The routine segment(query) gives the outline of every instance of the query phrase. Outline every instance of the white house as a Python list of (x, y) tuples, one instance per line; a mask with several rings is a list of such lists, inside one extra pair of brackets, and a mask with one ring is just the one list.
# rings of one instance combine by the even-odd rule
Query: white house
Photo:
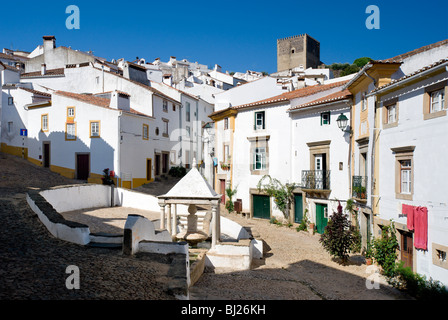
[[(448, 131), (448, 48), (445, 48), (445, 58), (439, 60), (394, 80), (390, 83), (374, 89), (370, 94), (376, 99), (379, 106), (380, 132), (379, 136), (380, 140), (379, 148), (380, 158), (378, 183), (379, 187), (379, 215), (374, 219), (375, 229), (393, 220), (397, 229), (400, 246), (399, 259), (416, 272), (448, 285), (448, 199), (446, 193), (448, 189), (448, 170), (446, 170), (446, 138)], [(416, 57), (411, 61), (404, 61), (402, 72), (420, 67), (415, 65)], [(414, 63), (414, 68), (407, 66)]]

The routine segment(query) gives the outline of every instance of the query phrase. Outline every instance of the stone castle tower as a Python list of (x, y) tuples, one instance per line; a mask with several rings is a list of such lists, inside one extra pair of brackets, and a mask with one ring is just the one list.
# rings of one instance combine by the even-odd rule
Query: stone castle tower
[(316, 68), (321, 64), (320, 59), (320, 43), (316, 40), (307, 34), (302, 34), (300, 35), (294, 36), (281, 39), (277, 39), (277, 72), (291, 69), (302, 65), (306, 69), (310, 67)]

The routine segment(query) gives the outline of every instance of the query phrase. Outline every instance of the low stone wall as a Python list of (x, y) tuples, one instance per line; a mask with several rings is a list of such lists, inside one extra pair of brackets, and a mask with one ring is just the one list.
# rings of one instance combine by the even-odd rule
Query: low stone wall
[(205, 265), (206, 269), (211, 270), (218, 269), (241, 270), (250, 270), (253, 257), (253, 252), (252, 254), (253, 247), (251, 244), (249, 239), (244, 239), (237, 242), (224, 242), (219, 244), (215, 246), (215, 249), (209, 250), (206, 254)]
[(35, 213), (51, 234), (57, 238), (78, 244), (85, 245), (90, 242), (90, 228), (86, 225), (71, 221), (65, 220), (62, 215), (58, 213), (56, 209), (37, 191), (28, 191), (26, 199), (30, 207)]

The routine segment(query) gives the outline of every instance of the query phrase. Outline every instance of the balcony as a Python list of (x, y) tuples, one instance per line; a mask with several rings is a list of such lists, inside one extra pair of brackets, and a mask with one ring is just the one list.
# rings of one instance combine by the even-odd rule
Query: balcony
[(358, 200), (361, 200), (366, 201), (367, 199), (367, 177), (365, 176), (353, 176), (352, 179), (352, 197)]
[(330, 170), (323, 171), (325, 170), (302, 170), (302, 188), (307, 190), (319, 193), (330, 193)]

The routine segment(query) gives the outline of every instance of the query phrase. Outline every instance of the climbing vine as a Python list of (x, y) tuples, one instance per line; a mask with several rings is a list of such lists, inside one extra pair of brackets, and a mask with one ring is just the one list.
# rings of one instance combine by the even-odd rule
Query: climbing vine
[(273, 178), (268, 175), (264, 175), (259, 181), (257, 185), (257, 190), (264, 192), (269, 196), (274, 198), (274, 201), (277, 207), (283, 214), (286, 219), (290, 218), (289, 217), (289, 211), (290, 205), (293, 200), (293, 191), (298, 185), (294, 183), (290, 184), (289, 183), (283, 184), (277, 179)]

